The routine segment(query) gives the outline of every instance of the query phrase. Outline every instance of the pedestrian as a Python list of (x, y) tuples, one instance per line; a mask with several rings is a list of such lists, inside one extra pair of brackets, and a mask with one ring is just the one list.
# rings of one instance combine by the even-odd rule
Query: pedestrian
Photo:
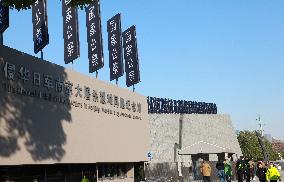
[(266, 175), (267, 169), (265, 167), (263, 162), (259, 162), (257, 166), (256, 175), (259, 179), (260, 182), (266, 182)]
[(231, 182), (232, 172), (232, 165), (230, 159), (228, 159), (224, 161), (224, 168), (225, 178), (227, 182)]
[(218, 171), (218, 173), (217, 173), (220, 180), (220, 182), (225, 182), (225, 177), (224, 166), (224, 162), (220, 160), (219, 160), (216, 165), (216, 167)]
[(211, 167), (209, 163), (205, 161), (203, 161), (201, 166), (200, 169), (201, 173), (203, 177), (203, 181), (206, 182), (211, 182), (210, 175), (211, 177)]
[(272, 182), (277, 182), (279, 179), (281, 182), (281, 176), (278, 170), (274, 165), (272, 161), (271, 163), (270, 161), (269, 166), (266, 173), (266, 180)]
[(251, 180), (254, 180), (255, 174), (254, 175), (255, 171), (255, 164), (253, 160), (250, 160), (249, 163), (250, 176)]
[(236, 166), (236, 170), (238, 182), (243, 182), (244, 176), (244, 167), (245, 169), (244, 164), (244, 160), (243, 156), (239, 156), (241, 157), (237, 160)]
[(251, 179), (249, 178), (251, 177), (250, 174), (250, 165), (249, 161), (250, 161), (247, 156), (245, 159), (245, 176), (246, 182), (250, 182)]

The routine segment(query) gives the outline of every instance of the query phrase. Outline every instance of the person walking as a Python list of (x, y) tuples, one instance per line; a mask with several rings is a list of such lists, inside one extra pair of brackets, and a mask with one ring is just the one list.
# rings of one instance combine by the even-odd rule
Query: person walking
[(281, 177), (280, 179), (281, 176), (278, 170), (274, 165), (272, 161), (271, 163), (270, 161), (269, 166), (266, 173), (266, 180), (272, 182), (277, 182), (279, 179), (281, 182)]
[(244, 176), (244, 171), (245, 167), (244, 164), (244, 160), (243, 156), (239, 156), (241, 157), (237, 160), (236, 166), (236, 170), (238, 182), (243, 182)]
[(256, 176), (258, 177), (260, 182), (266, 182), (266, 176), (267, 168), (266, 170), (265, 166), (263, 166), (264, 163), (263, 162), (259, 162), (257, 168), (256, 172)]
[(249, 178), (251, 177), (250, 174), (250, 163), (249, 162), (250, 160), (246, 157), (244, 161), (245, 161), (245, 176), (246, 182), (250, 182), (251, 179)]
[(210, 175), (211, 177), (211, 167), (209, 163), (205, 161), (203, 161), (201, 166), (200, 169), (201, 173), (203, 177), (203, 181), (206, 182), (211, 182)]
[(225, 178), (227, 182), (231, 182), (232, 172), (232, 168), (231, 161), (228, 159), (224, 161), (224, 168)]
[(255, 174), (255, 164), (253, 160), (250, 160), (249, 163), (250, 176), (251, 180), (254, 180)]
[(218, 171), (218, 173), (217, 173), (220, 180), (220, 182), (225, 182), (225, 177), (224, 166), (224, 162), (220, 160), (219, 160), (216, 165), (216, 167)]

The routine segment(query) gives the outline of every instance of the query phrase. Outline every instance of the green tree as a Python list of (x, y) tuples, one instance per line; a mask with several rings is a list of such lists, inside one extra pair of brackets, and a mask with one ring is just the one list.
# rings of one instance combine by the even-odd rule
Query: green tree
[[(23, 10), (30, 9), (35, 2), (37, 0), (2, 0), (4, 6), (7, 6), (11, 8), (12, 9), (17, 9), (18, 11)], [(92, 0), (71, 0), (71, 5), (74, 6), (80, 7), (81, 9), (83, 8), (92, 2)]]
[[(259, 145), (257, 137), (254, 131), (241, 131), (238, 136), (238, 141), (240, 145), (243, 155), (247, 157), (252, 158), (255, 160), (262, 158), (264, 158), (263, 157), (260, 145)], [(279, 159), (279, 158), (276, 151), (274, 150), (273, 149), (271, 144), (268, 140), (264, 139), (264, 145), (269, 157), (269, 160), (275, 160)]]

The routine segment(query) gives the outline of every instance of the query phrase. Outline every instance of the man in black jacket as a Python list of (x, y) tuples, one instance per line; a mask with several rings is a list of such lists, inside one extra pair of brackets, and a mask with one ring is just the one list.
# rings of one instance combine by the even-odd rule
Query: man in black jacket
[(239, 156), (241, 157), (237, 160), (236, 166), (236, 170), (238, 182), (243, 182), (244, 176), (245, 163), (244, 160), (243, 156)]

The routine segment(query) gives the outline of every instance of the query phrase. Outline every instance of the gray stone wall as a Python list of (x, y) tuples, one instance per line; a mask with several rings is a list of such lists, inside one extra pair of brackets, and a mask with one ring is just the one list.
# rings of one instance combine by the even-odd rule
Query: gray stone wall
[[(182, 148), (193, 145), (201, 141), (206, 142), (222, 147), (229, 149), (235, 153), (239, 156), (241, 155), (241, 150), (231, 121), (229, 115), (218, 115), (214, 114), (210, 115), (204, 114), (187, 114), (183, 116), (183, 123)], [(174, 148), (174, 144), (179, 142), (179, 124), (180, 114), (149, 114), (150, 128), (150, 150), (153, 154), (152, 163), (167, 162), (174, 162), (175, 155)], [(179, 160), (186, 164), (190, 165), (191, 157), (187, 155), (179, 156)]]

